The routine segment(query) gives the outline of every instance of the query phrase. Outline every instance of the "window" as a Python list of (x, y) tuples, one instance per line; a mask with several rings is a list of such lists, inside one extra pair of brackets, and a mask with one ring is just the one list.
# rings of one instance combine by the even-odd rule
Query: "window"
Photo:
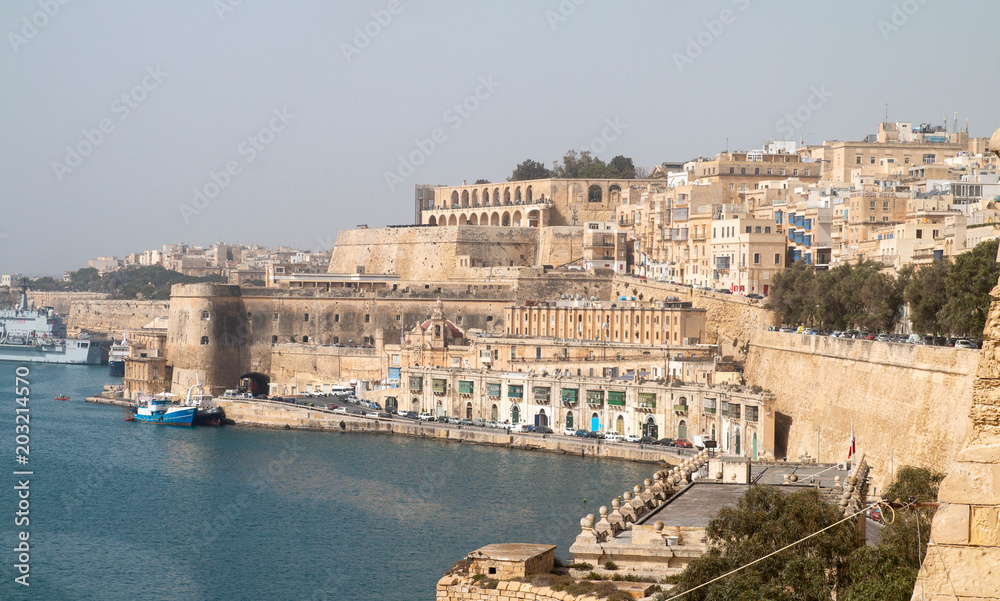
[(370, 321), (370, 314), (365, 314), (364, 318), (364, 322), (367, 323), (371, 322)]
[(771, 232), (771, 227), (769, 226), (765, 226), (764, 229), (764, 233), (766, 234), (770, 234)]
[(746, 168), (741, 168), (741, 174), (744, 175), (746, 174)]
[(917, 229), (916, 232), (916, 237), (917, 239), (921, 239), (922, 237), (922, 231), (921, 229)]
[(309, 337), (307, 336), (303, 336), (302, 342), (304, 343), (308, 343), (309, 341)]
[(753, 261), (755, 265), (760, 263), (760, 254), (758, 253), (754, 253), (753, 257), (754, 259)]
[(752, 233), (752, 226), (746, 226), (745, 229), (745, 233), (749, 234)]
[(857, 156), (856, 157), (856, 164), (860, 165), (862, 161), (862, 157), (859, 155)]
[(876, 159), (873, 155), (870, 159), (870, 164), (874, 165), (875, 163), (876, 165)]
[[(396, 322), (400, 322), (401, 320), (401, 315), (397, 314), (394, 318)], [(461, 317), (459, 317), (459, 323), (461, 323)]]
[(883, 201), (883, 210), (889, 210), (889, 202), (887, 201)]
[(303, 320), (304, 322), (308, 322), (309, 320), (309, 315), (310, 314), (306, 313), (303, 316)]
[(203, 345), (208, 345), (209, 343), (209, 337), (207, 336), (202, 336), (200, 340), (200, 344)]
[(933, 152), (928, 154), (924, 154), (923, 157), (923, 163), (926, 164), (932, 164), (935, 162), (936, 156)]
[(275, 312), (274, 314), (273, 312), (273, 320), (274, 322), (278, 322), (279, 320), (279, 313)]
[(874, 211), (875, 209), (876, 211), (876, 203), (875, 201), (871, 201), (870, 204), (870, 210)]
[(276, 335), (272, 335), (271, 339), (271, 343), (275, 345), (278, 341), (278, 336)]
[(335, 344), (339, 344), (340, 342), (339, 336), (334, 336), (333, 339), (333, 343)]
[(206, 321), (210, 320), (210, 312), (208, 311), (202, 311), (201, 314), (201, 320)]
[(335, 314), (334, 317), (334, 321), (335, 323), (339, 323), (340, 322), (340, 318), (339, 314)]
[(774, 256), (774, 264), (780, 264), (780, 253), (775, 253)]

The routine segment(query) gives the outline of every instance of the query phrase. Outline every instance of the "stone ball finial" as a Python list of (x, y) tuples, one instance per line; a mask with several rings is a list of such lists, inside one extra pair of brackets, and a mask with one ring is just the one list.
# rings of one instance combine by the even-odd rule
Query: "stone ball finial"
[(618, 498), (616, 498), (612, 500), (612, 506), (614, 510), (618, 510), (620, 508), (621, 502)]
[(633, 486), (633, 490), (634, 494), (638, 494), (642, 492), (642, 486), (638, 485)]
[(607, 506), (601, 506), (599, 509), (599, 514), (601, 515), (602, 519), (606, 518), (609, 512)]
[(988, 149), (999, 157), (1000, 157), (1000, 128), (998, 128), (992, 135), (988, 144)]
[(737, 478), (737, 474), (735, 473), (734, 472), (731, 476), (731, 480), (734, 482), (735, 482)]
[(790, 478), (789, 478), (792, 483), (794, 483), (798, 481), (799, 479), (798, 475), (796, 474), (791, 474)]
[(663, 522), (658, 520), (658, 521), (654, 522), (654, 531), (659, 532), (657, 533), (662, 532), (662, 531), (664, 527), (664, 523)]
[(588, 521), (587, 517), (583, 517), (582, 519), (581, 517), (580, 524), (581, 528), (586, 529), (588, 528)]
[(648, 478), (643, 481), (644, 486), (648, 487), (652, 485), (653, 481), (652, 479), (648, 479)]
[(633, 497), (633, 496), (631, 491), (626, 491), (623, 496), (623, 499), (627, 502), (631, 501)]
[(834, 480), (836, 485), (840, 485), (841, 483), (841, 478), (838, 474), (838, 476), (835, 476)]
[(783, 477), (783, 483), (785, 484), (789, 484), (790, 480), (790, 478), (789, 474), (785, 474)]
[(587, 519), (590, 523), (592, 526), (595, 522), (595, 515), (593, 514), (588, 514), (586, 517)]
[(721, 481), (723, 478), (723, 474), (720, 470), (719, 472), (716, 472), (715, 477), (716, 479)]

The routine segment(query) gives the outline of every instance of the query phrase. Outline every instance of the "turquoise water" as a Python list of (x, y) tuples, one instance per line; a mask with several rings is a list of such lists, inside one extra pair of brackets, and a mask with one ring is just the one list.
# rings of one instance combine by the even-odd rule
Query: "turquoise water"
[[(31, 587), (16, 584), (17, 507), (15, 449), (14, 363), (0, 363), (0, 464), (9, 482), (0, 498), (0, 599), (95, 600), (138, 599), (251, 599), (432, 601), (437, 579), (468, 552), (492, 542), (555, 543), (562, 558), (579, 530), (579, 519), (654, 472), (653, 466), (406, 438), (239, 428), (171, 428), (125, 422), (125, 409), (84, 403), (82, 399), (110, 381), (105, 367), (31, 365), (30, 498)], [(56, 393), (70, 393), (72, 402), (52, 401)]]

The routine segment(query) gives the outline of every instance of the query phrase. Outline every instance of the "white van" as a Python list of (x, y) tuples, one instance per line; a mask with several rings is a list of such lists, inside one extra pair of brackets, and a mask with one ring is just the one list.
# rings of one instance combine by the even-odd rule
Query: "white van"
[(609, 432), (604, 435), (605, 442), (611, 443), (622, 442), (623, 436), (617, 432)]

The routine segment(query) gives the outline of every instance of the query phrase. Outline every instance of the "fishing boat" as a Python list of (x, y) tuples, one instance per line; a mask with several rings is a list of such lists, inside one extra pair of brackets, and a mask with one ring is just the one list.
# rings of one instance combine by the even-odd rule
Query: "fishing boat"
[[(204, 394), (204, 390), (196, 375), (196, 384), (190, 387), (184, 400), (181, 405), (195, 408), (194, 425), (220, 426), (225, 416), (224, 410), (220, 407), (214, 404), (212, 395), (208, 394)], [(199, 390), (200, 394), (194, 394), (195, 389)]]
[(54, 396), (54, 400), (61, 401), (69, 401), (70, 397), (67, 395), (60, 395), (58, 394)]
[(128, 421), (133, 421), (166, 425), (189, 426), (193, 425), (196, 408), (175, 404), (169, 399), (169, 393), (162, 393), (146, 399), (140, 399), (139, 403), (132, 409), (132, 415)]

